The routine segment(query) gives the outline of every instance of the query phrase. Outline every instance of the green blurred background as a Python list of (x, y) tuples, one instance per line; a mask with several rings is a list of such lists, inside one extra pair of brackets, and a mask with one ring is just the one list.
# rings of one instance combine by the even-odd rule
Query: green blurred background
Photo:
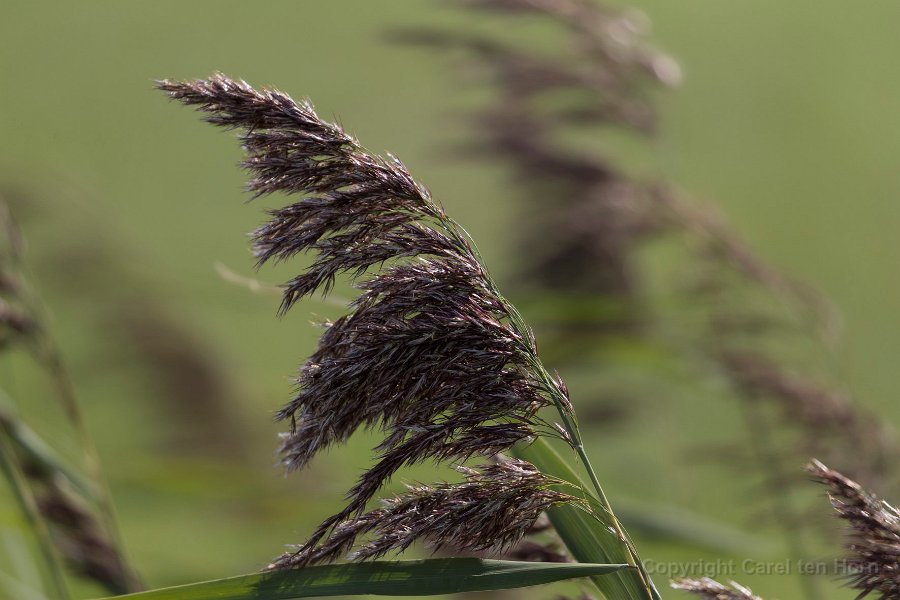
[[(13, 201), (26, 234), (31, 275), (45, 298), (113, 488), (130, 553), (149, 585), (161, 586), (254, 571), (328, 515), (367, 461), (372, 439), (360, 436), (287, 479), (275, 465), (276, 427), (269, 418), (290, 393), (290, 376), (312, 348), (318, 331), (311, 322), (340, 314), (336, 306), (310, 299), (279, 322), (274, 315), (279, 299), (225, 282), (214, 265), (254, 277), (245, 233), (262, 221), (262, 203), (245, 205), (237, 144), (152, 90), (153, 79), (201, 77), (217, 71), (313, 99), (323, 117), (335, 116), (373, 151), (396, 153), (476, 239), (490, 267), (503, 281), (521, 260), (509, 244), (516, 201), (501, 167), (448, 158), (446, 147), (473, 135), (453, 114), (483, 98), (482, 90), (466, 87), (434, 53), (385, 42), (384, 31), (398, 27), (476, 27), (479, 16), (433, 2), (343, 1), (327, 2), (29, 2), (6, 0), (0, 6), (0, 187)], [(896, 424), (900, 418), (894, 391), (899, 324), (900, 122), (893, 114), (900, 101), (900, 5), (893, 3), (641, 0), (632, 2), (653, 20), (653, 41), (680, 61), (686, 77), (680, 89), (661, 97), (662, 132), (651, 148), (650, 169), (719, 206), (765, 259), (820, 288), (844, 314), (844, 336), (827, 368), (868, 407)], [(749, 486), (690, 456), (691, 445), (723, 441), (734, 428), (735, 410), (718, 399), (714, 386), (679, 383), (664, 391), (666, 408), (641, 414), (640, 428), (599, 428), (589, 443), (613, 503), (684, 511), (754, 533), (753, 549), (734, 556), (782, 557), (780, 540), (739, 503)], [(191, 404), (190, 394), (174, 394), (154, 380), (145, 349), (130, 348), (123, 339), (153, 338), (160, 315), (177, 324), (208, 357), (221, 401)], [(15, 357), (0, 364), (1, 383), (64, 452), (75, 448), (36, 374)], [(686, 561), (720, 556), (674, 542), (638, 540), (644, 558)], [(734, 575), (766, 598), (799, 598), (793, 578)], [(262, 270), (260, 279), (277, 283), (296, 266)], [(573, 373), (573, 397), (578, 408), (578, 387), (589, 375)], [(179, 343), (156, 349), (156, 355), (176, 356)], [(548, 589), (527, 596), (551, 597)]]

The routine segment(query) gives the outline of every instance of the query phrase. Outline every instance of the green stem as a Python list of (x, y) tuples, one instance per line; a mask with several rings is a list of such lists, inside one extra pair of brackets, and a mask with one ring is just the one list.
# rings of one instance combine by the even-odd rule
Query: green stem
[[(628, 563), (637, 569), (647, 598), (651, 600), (658, 600), (660, 596), (639, 557), (633, 543), (616, 516), (585, 451), (577, 422), (571, 410), (571, 406), (538, 357), (530, 330), (521, 314), (512, 303), (507, 300), (500, 291), (496, 283), (485, 269), (484, 274), (486, 282), (491, 290), (504, 306), (510, 319), (510, 323), (521, 339), (530, 341), (527, 350), (532, 367), (541, 379), (545, 389), (556, 407), (569, 438), (568, 442), (575, 450), (596, 492), (598, 501), (602, 509), (608, 514), (608, 519), (595, 515), (601, 522), (609, 522), (626, 551)], [(442, 209), (438, 208), (434, 215), (445, 230), (470, 249), (479, 264), (485, 264), (473, 239), (463, 227), (444, 213)]]
[[(586, 452), (578, 424), (572, 411), (568, 398), (564, 397), (536, 353), (532, 357), (533, 367), (540, 376), (545, 387), (549, 392), (560, 417), (562, 425), (569, 437), (568, 442), (576, 452), (591, 482), (601, 507), (608, 515), (608, 519), (619, 539), (627, 551), (627, 559), (629, 564), (637, 569), (648, 598), (652, 600), (658, 600), (660, 596), (644, 566), (631, 539), (615, 514)], [(520, 314), (513, 306), (506, 301), (514, 325), (523, 337), (527, 335), (528, 330)]]
[(565, 424), (567, 431), (572, 438), (571, 444), (576, 452), (594, 488), (600, 505), (607, 513), (617, 536), (622, 542), (627, 550), (629, 564), (636, 567), (650, 599), (655, 600), (659, 595), (637, 552), (631, 539), (615, 514), (586, 452), (577, 423), (562, 406), (557, 405), (559, 413)]

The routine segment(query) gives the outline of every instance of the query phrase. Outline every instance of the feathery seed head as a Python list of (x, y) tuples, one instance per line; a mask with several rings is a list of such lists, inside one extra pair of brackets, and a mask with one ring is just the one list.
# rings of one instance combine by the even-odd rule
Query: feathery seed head
[(731, 588), (709, 578), (695, 579), (685, 578), (672, 583), (672, 588), (683, 590), (709, 600), (761, 600), (761, 598), (753, 594), (751, 590), (731, 581)]
[(849, 535), (847, 547), (851, 554), (848, 564), (850, 568), (850, 585), (860, 591), (860, 598), (874, 592), (884, 599), (900, 597), (900, 510), (871, 494), (854, 481), (814, 459), (806, 468), (813, 478), (827, 487), (830, 500), (839, 517), (849, 524)]
[(280, 568), (333, 560), (346, 554), (353, 548), (358, 537), (369, 534), (374, 538), (356, 547), (350, 556), (356, 560), (378, 558), (390, 552), (402, 551), (418, 540), (424, 540), (433, 550), (448, 547), (465, 552), (502, 551), (511, 547), (527, 533), (543, 511), (558, 503), (579, 501), (570, 495), (550, 489), (561, 482), (544, 476), (528, 462), (508, 459), (476, 469), (457, 467), (466, 479), (462, 484), (408, 485), (407, 493), (383, 501), (383, 507), (337, 524), (331, 537), (324, 543), (315, 547), (302, 548), (299, 553), (286, 553), (271, 568)]
[[(403, 503), (363, 516), (364, 507), (385, 481), (404, 466), (427, 460), (464, 460), (477, 455), (491, 456), (537, 434), (538, 410), (554, 403), (563, 414), (571, 411), (564, 383), (548, 374), (538, 359), (533, 336), (514, 308), (500, 294), (466, 234), (410, 175), (399, 159), (373, 156), (338, 126), (321, 120), (308, 102), (298, 103), (274, 89), (253, 90), (248, 84), (217, 74), (206, 80), (187, 82), (160, 81), (158, 87), (172, 98), (205, 112), (211, 124), (244, 130), (241, 139), (247, 155), (242, 165), (253, 174), (247, 188), (258, 196), (278, 191), (302, 196), (297, 202), (270, 212), (270, 220), (252, 234), (259, 265), (307, 252), (316, 255), (312, 265), (285, 285), (281, 313), (308, 294), (330, 291), (338, 274), (349, 274), (361, 291), (348, 314), (331, 323), (296, 379), (296, 395), (276, 415), (291, 426), (282, 437), (281, 456), (288, 470), (303, 467), (321, 450), (344, 441), (360, 427), (381, 429), (385, 434), (376, 463), (349, 492), (347, 508), (325, 521), (301, 549), (275, 564), (289, 566), (339, 558), (351, 547), (356, 536), (376, 529), (372, 514), (400, 518)], [(489, 468), (457, 493), (484, 493), (498, 488), (490, 482), (511, 483), (509, 477)], [(527, 510), (560, 497), (535, 488), (534, 505), (521, 495), (507, 505), (490, 504), (489, 509), (499, 514), (508, 509)], [(420, 532), (395, 543), (359, 550), (358, 557), (371, 557), (410, 543)], [(460, 500), (447, 489), (438, 487), (415, 498)], [(523, 521), (508, 521), (496, 540), (505, 545)], [(520, 474), (516, 490), (532, 480)], [(438, 544), (455, 529), (434, 537)]]

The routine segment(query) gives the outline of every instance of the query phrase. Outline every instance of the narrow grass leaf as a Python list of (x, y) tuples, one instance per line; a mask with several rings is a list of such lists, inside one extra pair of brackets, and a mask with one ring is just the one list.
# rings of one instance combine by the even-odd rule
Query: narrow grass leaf
[[(624, 546), (613, 532), (611, 521), (602, 522), (584, 510), (572, 504), (554, 506), (547, 511), (548, 516), (569, 551), (577, 561), (588, 563), (627, 563), (628, 558)], [(532, 444), (515, 446), (514, 453), (517, 457), (530, 462), (544, 474), (578, 485), (582, 490), (587, 489), (577, 474), (563, 459), (549, 443), (539, 437)], [(648, 597), (637, 571), (630, 569), (618, 572), (609, 577), (591, 577), (592, 581), (608, 600), (631, 600)], [(591, 504), (596, 515), (603, 516), (604, 512), (598, 501), (586, 492), (575, 492), (583, 495)]]
[(379, 595), (410, 596), (433, 595), (525, 587), (588, 576), (595, 578), (627, 568), (624, 564), (547, 563), (486, 560), (471, 558), (449, 558), (399, 561), (380, 561), (314, 566), (301, 569), (266, 572), (149, 591), (117, 597), (116, 599), (157, 600), (289, 600), (298, 598), (349, 595)]

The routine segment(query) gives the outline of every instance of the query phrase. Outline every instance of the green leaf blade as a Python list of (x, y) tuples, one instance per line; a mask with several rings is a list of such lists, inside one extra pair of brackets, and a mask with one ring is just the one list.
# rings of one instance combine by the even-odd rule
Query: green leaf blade
[(597, 577), (628, 568), (625, 564), (547, 563), (488, 560), (472, 558), (448, 558), (419, 560), (362, 562), (308, 567), (304, 569), (267, 572), (155, 590), (115, 597), (119, 599), (148, 600), (290, 600), (299, 598), (347, 595), (379, 595), (410, 596), (433, 595), (525, 587), (581, 577)]
[[(561, 504), (548, 509), (547, 514), (556, 531), (576, 561), (588, 563), (626, 563), (628, 559), (626, 550), (617, 537), (610, 529), (611, 522), (603, 523), (581, 508), (571, 504)], [(512, 454), (530, 462), (543, 473), (578, 486), (583, 490), (587, 489), (581, 479), (546, 440), (537, 437), (531, 444), (516, 446)], [(609, 577), (591, 577), (594, 583), (607, 600), (640, 600), (648, 597), (637, 570), (621, 570)], [(587, 492), (581, 491), (598, 516), (604, 514), (596, 499)], [(572, 493), (571, 488), (565, 487), (561, 490)]]

